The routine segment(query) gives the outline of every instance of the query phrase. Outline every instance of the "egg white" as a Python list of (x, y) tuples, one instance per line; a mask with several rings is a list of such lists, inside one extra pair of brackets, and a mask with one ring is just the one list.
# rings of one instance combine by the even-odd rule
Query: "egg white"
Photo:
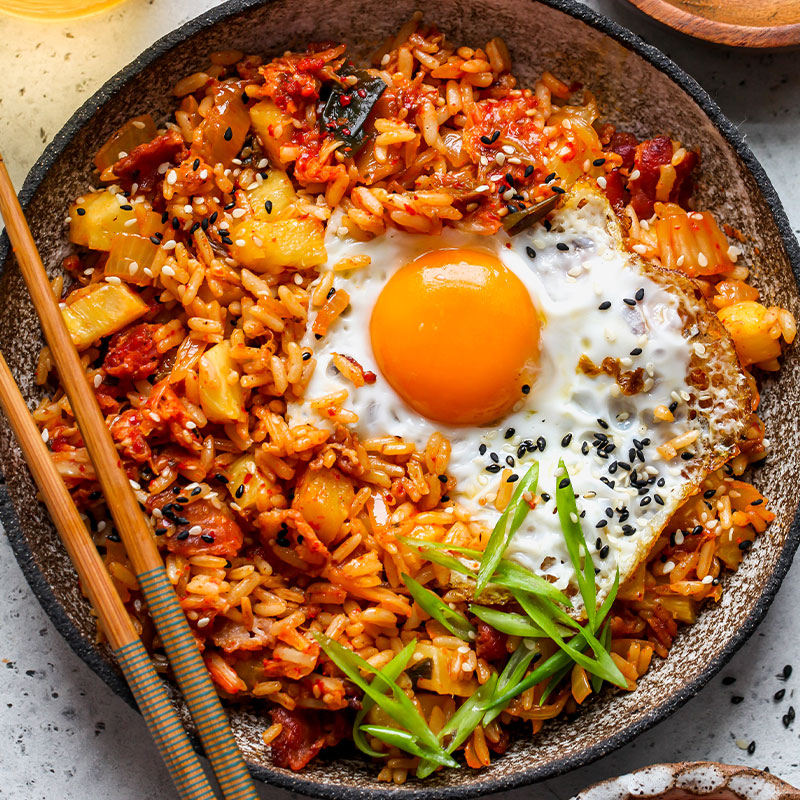
[[(448, 471), (458, 483), (450, 498), (470, 510), (473, 522), (492, 528), (500, 515), (493, 504), (505, 467), (520, 477), (536, 459), (540, 464), (539, 501), (510, 543), (506, 555), (565, 589), (576, 583), (553, 500), (560, 458), (564, 460), (573, 481), (584, 530), (597, 570), (598, 602), (602, 602), (619, 572), (623, 579), (631, 575), (661, 528), (686, 493), (680, 466), (658, 459), (655, 448), (685, 429), (686, 409), (682, 402), (675, 411), (676, 423), (654, 423), (653, 409), (687, 397), (686, 377), (690, 354), (676, 297), (637, 268), (607, 225), (608, 204), (590, 197), (586, 203), (557, 212), (550, 231), (541, 226), (511, 238), (501, 231), (493, 236), (470, 235), (447, 227), (438, 238), (392, 230), (365, 243), (338, 235), (335, 219), (329, 224), (326, 239), (328, 258), (323, 273), (344, 258), (369, 255), (370, 266), (336, 274), (335, 286), (350, 293), (350, 307), (318, 342), (309, 330), (302, 345), (313, 349), (318, 363), (303, 401), (289, 404), (289, 423), (328, 424), (308, 406), (308, 401), (346, 387), (350, 395), (344, 405), (359, 416), (353, 428), (362, 439), (393, 434), (422, 448), (437, 429), (451, 441), (452, 452)], [(449, 427), (421, 417), (398, 396), (378, 369), (370, 343), (370, 317), (377, 297), (395, 270), (431, 249), (454, 247), (490, 251), (523, 282), (542, 317), (540, 372), (530, 390), (503, 419), (485, 427)], [(584, 353), (598, 366), (607, 357), (620, 359), (624, 369), (645, 368), (645, 392), (626, 397), (607, 374), (591, 377), (576, 368)], [(355, 388), (336, 371), (330, 360), (333, 353), (346, 354), (377, 375), (376, 384)], [(637, 479), (651, 480), (644, 491), (630, 484), (635, 469)], [(596, 445), (605, 439), (614, 447), (602, 455)]]

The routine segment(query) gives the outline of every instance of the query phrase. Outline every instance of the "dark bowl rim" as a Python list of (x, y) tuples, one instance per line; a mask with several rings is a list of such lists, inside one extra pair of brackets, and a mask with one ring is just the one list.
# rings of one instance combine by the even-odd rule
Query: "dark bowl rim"
[[(586, 765), (619, 748), (658, 723), (696, 695), (746, 641), (764, 617), (790, 567), (800, 540), (800, 502), (777, 562), (754, 607), (723, 651), (695, 678), (643, 718), (578, 753), (550, 762), (545, 768), (535, 767), (483, 781), (479, 778), (466, 785), (382, 789), (347, 787), (353, 800), (388, 800), (401, 794), (410, 800), (459, 800), (516, 788), (558, 776)], [(700, 107), (748, 169), (772, 214), (798, 286), (800, 282), (800, 244), (793, 234), (790, 223), (771, 181), (745, 141), (743, 134), (730, 122), (710, 95), (687, 73), (662, 52), (620, 24), (574, 0), (526, 0), (548, 6), (586, 24), (634, 52), (672, 80)], [(32, 167), (18, 196), (25, 209), (48, 172), (76, 134), (111, 97), (148, 65), (196, 33), (249, 9), (268, 4), (275, 0), (229, 0), (190, 20), (156, 41), (105, 83), (67, 121)], [(67, 614), (36, 564), (5, 486), (0, 487), (0, 517), (18, 563), (40, 604), (74, 652), (117, 694), (136, 710), (135, 702), (123, 678), (82, 635)], [(320, 783), (280, 770), (249, 763), (250, 770), (258, 780), (287, 790), (330, 800), (340, 800), (341, 785)], [(4, 271), (9, 253), (8, 237), (4, 231), (0, 240), (0, 275)], [(194, 745), (200, 750), (199, 741), (193, 736)]]

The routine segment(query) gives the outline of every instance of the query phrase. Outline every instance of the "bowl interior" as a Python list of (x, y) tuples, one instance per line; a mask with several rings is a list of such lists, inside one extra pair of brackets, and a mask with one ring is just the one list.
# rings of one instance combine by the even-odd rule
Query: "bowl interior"
[[(790, 562), (798, 536), (792, 526), (797, 500), (794, 477), (800, 468), (800, 354), (790, 350), (779, 375), (765, 380), (761, 409), (775, 452), (754, 478), (771, 499), (777, 518), (734, 576), (728, 577), (722, 603), (706, 609), (696, 624), (679, 635), (669, 659), (656, 662), (634, 693), (605, 697), (589, 706), (577, 719), (551, 722), (535, 739), (519, 736), (506, 755), (479, 773), (464, 769), (391, 789), (376, 781), (377, 770), (343, 749), (321, 757), (299, 776), (273, 767), (259, 735), (266, 725), (257, 706), (232, 710), (232, 723), (244, 754), (260, 778), (317, 796), (335, 796), (343, 789), (372, 797), (402, 793), (429, 797), (470, 796), (549, 777), (603, 755), (664, 716), (694, 694), (744, 640), (762, 616)], [(509, 46), (519, 80), (528, 85), (546, 68), (595, 92), (606, 118), (639, 135), (665, 133), (701, 150), (700, 206), (712, 209), (745, 235), (745, 260), (766, 300), (800, 313), (800, 297), (790, 261), (798, 258), (784, 215), (765, 176), (736, 133), (700, 89), (656, 51), (616, 28), (620, 41), (605, 34), (591, 11), (568, 0), (552, 0), (553, 5), (525, 0), (494, 0), (489, 8), (483, 0), (443, 0), (426, 6), (426, 20), (439, 24), (453, 42), (478, 45), (501, 35)], [(242, 0), (222, 6), (147, 52), (93, 99), (57, 137), (27, 186), (28, 218), (47, 268), (56, 275), (62, 257), (69, 252), (64, 221), (67, 203), (90, 183), (91, 159), (100, 142), (131, 116), (149, 111), (157, 118), (166, 115), (172, 106), (171, 86), (182, 76), (205, 66), (208, 52), (225, 48), (272, 54), (318, 39), (347, 40), (356, 56), (365, 54), (408, 19), (416, 8), (411, 0), (381, 4), (379, 14), (367, 0), (278, 0), (265, 4)], [(81, 655), (118, 690), (124, 691), (106, 650), (94, 646), (94, 624), (67, 557), (52, 528), (17, 447), (5, 426), (0, 432), (0, 448), (9, 491), (20, 518), (5, 520), (18, 557), (50, 614)], [(31, 406), (41, 397), (32, 377), (42, 343), (38, 323), (13, 257), (7, 257), (0, 287), (0, 344)], [(670, 77), (651, 61), (672, 71)]]

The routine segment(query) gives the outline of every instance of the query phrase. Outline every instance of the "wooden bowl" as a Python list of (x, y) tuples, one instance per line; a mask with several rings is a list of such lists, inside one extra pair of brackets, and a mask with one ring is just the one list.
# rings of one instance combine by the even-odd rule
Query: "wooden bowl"
[(656, 764), (594, 785), (578, 793), (572, 800), (700, 800), (704, 798), (711, 800), (800, 800), (800, 791), (770, 773), (747, 767), (721, 764), (713, 762), (683, 762), (672, 764)]
[(793, 0), (627, 0), (643, 12), (662, 23), (689, 36), (728, 46), (750, 48), (784, 48), (800, 46), (800, 4)]
[[(755, 480), (772, 500), (777, 517), (735, 574), (726, 578), (723, 601), (704, 610), (696, 624), (681, 632), (667, 661), (657, 660), (634, 693), (604, 694), (574, 719), (558, 719), (533, 738), (517, 734), (507, 754), (482, 771), (454, 770), (398, 787), (377, 782), (375, 765), (361, 760), (348, 746), (325, 752), (301, 774), (274, 768), (260, 735), (266, 725), (263, 705), (232, 706), (231, 722), (242, 749), (257, 777), (286, 788), (318, 797), (387, 798), (467, 798), (549, 778), (597, 758), (626, 743), (690, 699), (721, 667), (760, 622), (789, 566), (800, 536), (800, 524), (795, 519), (798, 498), (794, 478), (800, 471), (800, 349), (788, 351), (781, 372), (765, 380), (761, 410), (775, 451)], [(697, 83), (653, 47), (573, 0), (443, 0), (426, 5), (426, 14), (456, 41), (477, 45), (498, 34), (507, 39), (519, 78), (529, 83), (546, 68), (593, 89), (607, 118), (640, 135), (667, 133), (703, 151), (699, 201), (746, 235), (745, 257), (766, 300), (800, 313), (800, 295), (793, 270), (800, 268), (800, 249), (772, 186), (740, 134)], [(89, 185), (92, 158), (99, 143), (131, 116), (150, 111), (157, 117), (172, 108), (171, 88), (177, 79), (204, 65), (207, 52), (231, 47), (274, 54), (319, 38), (350, 41), (355, 53), (365, 53), (413, 14), (416, 0), (395, 0), (381, 5), (379, 14), (370, 0), (235, 0), (217, 7), (158, 41), (84, 104), (51, 143), (30, 174), (20, 194), (48, 270), (57, 274), (62, 257), (70, 251), (63, 219), (68, 202)], [(0, 429), (0, 453), (16, 515), (7, 502), (0, 509), (7, 533), (23, 571), (47, 612), (78, 654), (120, 695), (131, 699), (105, 648), (95, 645), (95, 625), (68, 560), (50, 524), (21, 455), (7, 429)], [(0, 345), (32, 406), (41, 395), (32, 375), (43, 340), (16, 264), (5, 242), (1, 245)]]

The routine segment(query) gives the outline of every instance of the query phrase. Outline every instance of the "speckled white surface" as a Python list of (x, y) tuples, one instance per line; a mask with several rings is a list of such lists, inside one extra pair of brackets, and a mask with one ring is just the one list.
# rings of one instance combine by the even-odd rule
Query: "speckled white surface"
[[(140, 717), (115, 695), (77, 658), (57, 633), (29, 589), (4, 537), (0, 537), (0, 797), (10, 800), (115, 800), (170, 799), (176, 797)], [(634, 743), (588, 767), (536, 787), (508, 793), (507, 798), (567, 798), (592, 782), (652, 763), (685, 760), (716, 760), (770, 769), (788, 781), (800, 786), (800, 722), (785, 727), (782, 721), (800, 684), (800, 669), (787, 680), (778, 677), (786, 664), (800, 664), (800, 642), (793, 632), (800, 607), (800, 563), (789, 574), (765, 622), (726, 669), (689, 704)], [(94, 90), (159, 36), (215, 4), (206, 0), (129, 0), (113, 12), (75, 23), (33, 24), (0, 15), (0, 146), (18, 187), (39, 154), (69, 116)], [(800, 231), (800, 182), (798, 176), (800, 109), (800, 53), (751, 54), (735, 52), (688, 40), (655, 24), (619, 0), (595, 0), (588, 4), (623, 23), (671, 56), (704, 86), (745, 134), (782, 198), (795, 232)], [(262, 797), (285, 800), (287, 793), (263, 786)], [(772, 699), (777, 690), (786, 690), (782, 700)]]

